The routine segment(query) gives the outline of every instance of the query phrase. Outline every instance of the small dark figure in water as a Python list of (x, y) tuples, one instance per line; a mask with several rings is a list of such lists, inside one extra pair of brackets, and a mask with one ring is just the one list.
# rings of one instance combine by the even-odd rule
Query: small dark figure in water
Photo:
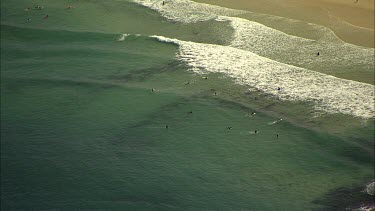
[(227, 127), (227, 129), (231, 130), (233, 128), (231, 127)]
[(27, 20), (28, 22), (31, 21), (31, 18), (28, 18)]
[(206, 76), (202, 77), (203, 79), (207, 80), (208, 78), (209, 77)]
[(318, 57), (320, 54), (320, 52), (318, 52), (317, 55)]
[(154, 90), (156, 89), (151, 89), (152, 92), (156, 91)]
[(276, 89), (280, 91), (282, 89), (279, 87)]
[(166, 125), (165, 128), (168, 129), (168, 125)]
[(191, 111), (189, 111), (188, 114), (193, 114), (193, 112)]
[(185, 85), (189, 85), (190, 83), (191, 82), (186, 82)]
[(277, 135), (277, 139), (279, 137), (278, 133)]
[(165, 1), (163, 1), (162, 3), (163, 7), (165, 5)]
[(257, 132), (259, 131), (255, 130), (255, 134), (259, 133)]
[(44, 8), (41, 6), (37, 6), (33, 8), (40, 10)]
[(44, 19), (48, 19), (49, 17), (48, 13), (44, 18)]

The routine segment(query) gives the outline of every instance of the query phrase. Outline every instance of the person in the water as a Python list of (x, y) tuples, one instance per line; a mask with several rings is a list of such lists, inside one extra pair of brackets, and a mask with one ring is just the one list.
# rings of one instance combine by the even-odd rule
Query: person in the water
[(226, 128), (230, 130), (233, 128), (230, 126), (228, 127)]
[(156, 90), (152, 88), (151, 91), (151, 92), (155, 92)]
[(318, 52), (317, 55), (318, 57), (320, 54), (320, 52)]
[(48, 19), (49, 17), (48, 13), (44, 18), (44, 19)]
[(162, 3), (163, 7), (165, 5), (165, 1), (163, 1)]
[(168, 125), (166, 125), (165, 128), (168, 129)]
[(209, 78), (206, 76), (201, 77), (206, 80)]

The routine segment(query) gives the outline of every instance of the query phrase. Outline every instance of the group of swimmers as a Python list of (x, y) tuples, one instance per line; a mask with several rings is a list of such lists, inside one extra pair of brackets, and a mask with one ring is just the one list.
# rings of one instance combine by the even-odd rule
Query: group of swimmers
[[(23, 10), (27, 11), (31, 11), (32, 9), (36, 10), (40, 10), (44, 9), (44, 7), (39, 5), (34, 7), (33, 8), (29, 7), (28, 7)], [(73, 9), (74, 7), (70, 5), (69, 5), (65, 8), (68, 9)], [(46, 14), (43, 19), (44, 19), (44, 20), (49, 18), (49, 16), (50, 15)], [(27, 21), (31, 21), (31, 18), (28, 18)]]
[[(186, 113), (190, 115), (193, 114), (193, 111), (192, 110)], [(230, 130), (234, 128), (232, 126), (228, 126), (227, 129)], [(256, 112), (253, 112), (249, 115), (253, 116), (256, 115)], [(284, 119), (279, 119), (279, 120), (272, 122), (275, 123), (276, 123), (283, 120)], [(157, 90), (153, 88), (152, 87), (151, 92), (155, 92)], [(252, 133), (257, 134), (260, 132), (256, 130)], [(206, 76), (201, 77), (206, 80), (209, 78)], [(185, 85), (189, 85), (190, 83), (191, 82), (186, 82)], [(167, 125), (165, 125), (165, 128), (167, 129), (170, 127)], [(276, 138), (279, 138), (279, 134), (276, 134)], [(216, 90), (214, 93), (215, 97), (217, 94)], [(281, 90), (278, 86), (277, 90)]]

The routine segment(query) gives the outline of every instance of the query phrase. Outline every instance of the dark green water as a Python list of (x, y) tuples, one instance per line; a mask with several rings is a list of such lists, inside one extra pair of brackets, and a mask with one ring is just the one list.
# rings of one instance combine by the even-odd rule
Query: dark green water
[[(206, 37), (219, 29), (213, 28), (194, 36), (194, 26), (199, 31), (206, 23), (196, 26), (170, 23), (144, 8), (124, 2), (79, 1), (75, 14), (81, 6), (86, 9), (74, 18), (66, 15), (66, 11), (51, 13), (68, 4), (59, 2), (43, 2), (50, 15), (49, 22), (36, 21), (37, 14), (34, 10), (31, 24), (22, 22), (26, 16), (23, 9), (28, 1), (2, 1), (1, 52), (1, 210), (148, 210), (152, 209), (251, 210), (300, 210), (327, 209), (338, 200), (346, 201), (345, 197), (333, 200), (327, 196), (339, 188), (360, 186), (374, 177), (373, 129), (371, 122), (362, 122), (349, 117), (332, 115), (312, 122), (303, 119), (305, 106), (273, 102), (259, 96), (259, 102), (254, 102), (250, 95), (245, 95), (246, 89), (219, 75), (210, 75), (209, 81), (188, 71), (186, 67), (175, 59), (176, 45), (158, 42), (145, 36), (130, 36), (123, 42), (116, 41), (121, 33), (156, 34), (163, 30), (177, 37), (199, 41), (209, 40), (214, 43), (226, 42), (217, 34), (215, 40)], [(138, 24), (118, 20), (119, 16), (133, 20), (139, 20)], [(93, 14), (103, 17), (96, 23), (89, 21)], [(269, 124), (281, 117), (291, 120)], [(340, 121), (343, 125), (335, 131), (333, 125)], [(258, 111), (257, 115), (249, 118), (248, 112)], [(281, 106), (277, 109), (272, 108), (275, 103)]]

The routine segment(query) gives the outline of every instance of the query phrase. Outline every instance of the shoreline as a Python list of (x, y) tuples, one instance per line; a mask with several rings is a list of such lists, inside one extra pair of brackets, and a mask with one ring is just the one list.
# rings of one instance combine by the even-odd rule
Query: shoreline
[(336, 0), (319, 0), (312, 2), (305, 0), (298, 1), (294, 0), (265, 0), (261, 2), (244, 0), (236, 0), (235, 4), (232, 0), (193, 0), (200, 3), (205, 3), (234, 9), (245, 10), (251, 12), (259, 13), (278, 16), (316, 24), (324, 26), (330, 29), (343, 41), (352, 44), (367, 47), (374, 48), (374, 2), (370, 0), (361, 0), (357, 3), (352, 3), (356, 0), (346, 0), (342, 1)]

